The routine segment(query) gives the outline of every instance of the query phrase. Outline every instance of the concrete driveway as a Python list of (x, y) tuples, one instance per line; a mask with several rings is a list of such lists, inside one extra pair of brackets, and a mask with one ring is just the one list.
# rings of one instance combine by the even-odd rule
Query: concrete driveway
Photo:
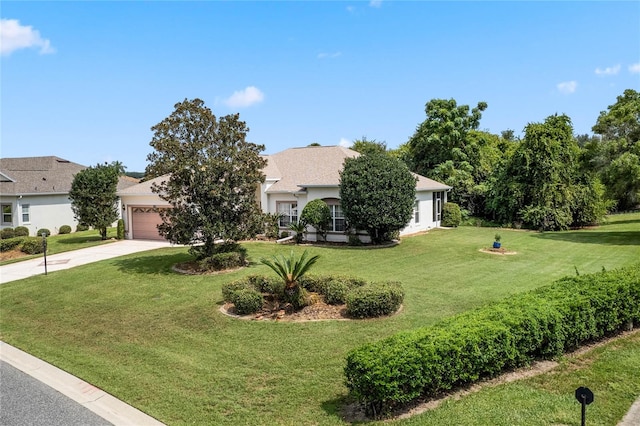
[[(90, 263), (138, 252), (171, 246), (170, 242), (164, 241), (138, 240), (123, 240), (96, 246), (47, 256), (47, 271), (52, 272)], [(43, 256), (36, 258), (2, 266), (0, 266), (0, 284), (2, 284), (36, 275), (44, 274), (45, 270)]]

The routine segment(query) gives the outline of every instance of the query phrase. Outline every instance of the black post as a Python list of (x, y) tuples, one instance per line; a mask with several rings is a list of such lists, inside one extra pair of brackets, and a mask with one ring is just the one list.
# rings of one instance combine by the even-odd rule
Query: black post
[(582, 400), (581, 403), (582, 407), (581, 408), (581, 426), (585, 426), (586, 422), (586, 395), (582, 394), (584, 395), (581, 395)]
[(41, 233), (43, 241), (42, 239), (43, 251), (44, 259), (45, 275), (47, 275), (47, 260), (46, 255), (47, 247), (46, 232)]
[(581, 404), (581, 425), (585, 426), (586, 418), (586, 405), (591, 404), (594, 400), (594, 395), (592, 391), (588, 388), (584, 387), (579, 387), (575, 392), (575, 397)]

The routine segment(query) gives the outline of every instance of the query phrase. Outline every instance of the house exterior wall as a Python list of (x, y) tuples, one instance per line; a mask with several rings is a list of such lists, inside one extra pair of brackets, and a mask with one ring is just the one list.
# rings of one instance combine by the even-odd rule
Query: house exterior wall
[(153, 193), (148, 195), (131, 195), (121, 196), (121, 204), (120, 209), (125, 227), (125, 239), (133, 239), (133, 235), (131, 231), (132, 215), (132, 207), (141, 207), (145, 206), (150, 207), (170, 207), (170, 205)]
[[(29, 229), (30, 235), (35, 236), (38, 229), (46, 228), (50, 230), (53, 235), (58, 234), (59, 228), (63, 225), (70, 225), (74, 231), (78, 223), (71, 208), (71, 203), (67, 194), (44, 194), (42, 195), (27, 195), (8, 197), (0, 197), (0, 204), (10, 204), (12, 207), (12, 224), (2, 223), (2, 228), (23, 226)], [(24, 222), (22, 212), (25, 205), (29, 205), (29, 220)]]

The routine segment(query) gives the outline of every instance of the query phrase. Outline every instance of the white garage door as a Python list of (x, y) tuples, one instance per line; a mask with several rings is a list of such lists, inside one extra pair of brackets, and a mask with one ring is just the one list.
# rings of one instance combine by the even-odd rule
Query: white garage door
[(157, 225), (163, 223), (160, 215), (156, 209), (149, 207), (132, 207), (132, 239), (162, 240), (165, 239), (158, 233)]

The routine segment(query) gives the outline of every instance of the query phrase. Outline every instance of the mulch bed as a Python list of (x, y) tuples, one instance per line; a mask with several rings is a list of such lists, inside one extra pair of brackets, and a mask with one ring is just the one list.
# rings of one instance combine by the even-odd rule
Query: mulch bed
[(229, 303), (225, 303), (220, 309), (223, 314), (245, 320), (260, 320), (283, 321), (295, 322), (308, 321), (337, 320), (350, 320), (346, 313), (346, 305), (331, 305), (327, 304), (323, 301), (321, 296), (315, 293), (310, 293), (310, 297), (313, 303), (296, 312), (290, 304), (282, 304), (270, 298), (265, 298), (265, 302), (262, 310), (254, 314), (242, 315), (236, 315), (233, 304)]

